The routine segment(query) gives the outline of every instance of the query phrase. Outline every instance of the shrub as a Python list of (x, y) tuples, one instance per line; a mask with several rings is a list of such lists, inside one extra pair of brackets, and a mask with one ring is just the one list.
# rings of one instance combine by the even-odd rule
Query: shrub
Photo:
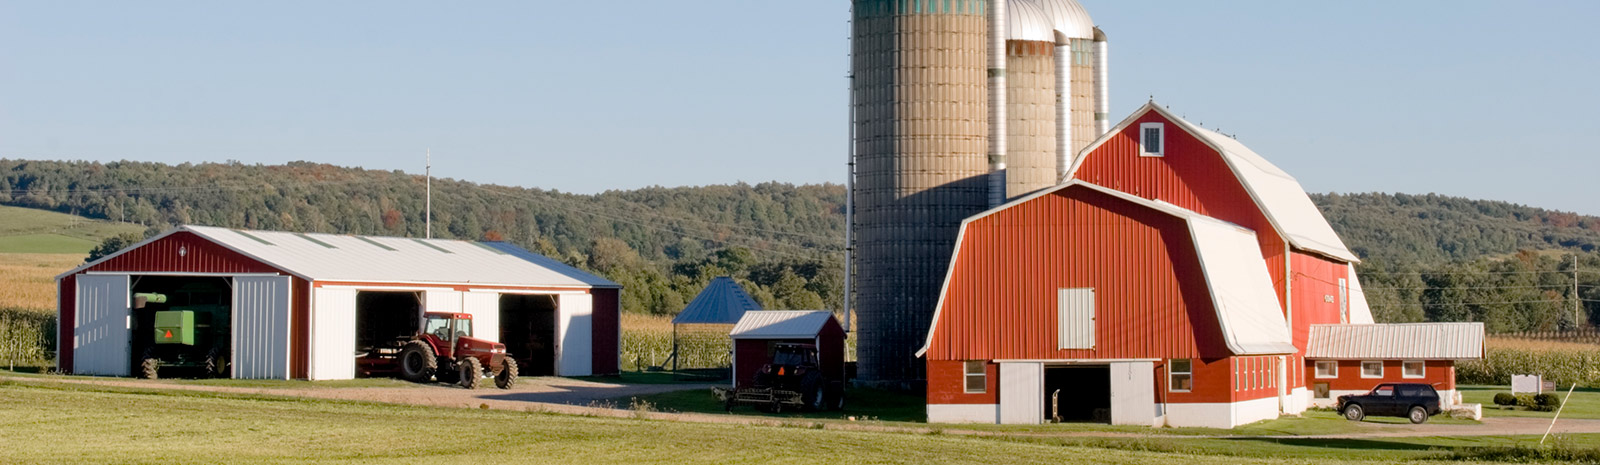
[(1505, 392), (1495, 394), (1493, 401), (1496, 405), (1507, 406), (1512, 406), (1517, 404), (1517, 398), (1513, 394)]
[(1561, 399), (1557, 394), (1551, 393), (1543, 393), (1533, 396), (1535, 405), (1532, 409), (1540, 411), (1556, 411), (1561, 405)]
[(1516, 405), (1520, 407), (1526, 408), (1534, 411), (1538, 405), (1535, 399), (1535, 395), (1533, 394), (1523, 393), (1515, 395), (1517, 400)]

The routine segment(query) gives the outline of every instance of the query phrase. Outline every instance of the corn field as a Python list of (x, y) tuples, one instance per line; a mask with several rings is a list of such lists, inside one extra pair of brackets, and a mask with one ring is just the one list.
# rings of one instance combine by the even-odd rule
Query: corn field
[(27, 310), (0, 308), (0, 363), (8, 369), (13, 369), (17, 366), (48, 366), (53, 364), (53, 347), (55, 343), (55, 316)]
[(1465, 384), (1509, 385), (1511, 374), (1538, 374), (1565, 387), (1574, 383), (1584, 387), (1600, 387), (1600, 346), (1580, 343), (1499, 338), (1492, 338), (1488, 342), (1484, 359), (1464, 361), (1457, 366), (1457, 382)]
[[(624, 313), (621, 319), (622, 331), (622, 370), (638, 371), (660, 366), (667, 369), (673, 368), (670, 359), (673, 349), (673, 329), (670, 316), (661, 316)], [(727, 368), (732, 366), (731, 343), (728, 334), (733, 325), (683, 325), (678, 328), (678, 354), (677, 367), (681, 369)], [(846, 338), (846, 360), (854, 361), (855, 338)]]
[(0, 255), (0, 283), (0, 307), (25, 309), (43, 313), (53, 313), (56, 303), (56, 293), (54, 277), (82, 263), (85, 256), (66, 254), (24, 254), (8, 253)]

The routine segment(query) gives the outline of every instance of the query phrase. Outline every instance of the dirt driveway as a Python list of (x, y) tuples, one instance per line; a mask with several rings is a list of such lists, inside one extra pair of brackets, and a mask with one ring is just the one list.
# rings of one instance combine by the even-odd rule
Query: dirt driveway
[[(442, 384), (421, 386), (383, 387), (283, 387), (261, 388), (184, 384), (160, 381), (111, 378), (37, 377), (0, 376), (0, 380), (29, 384), (67, 383), (122, 387), (287, 396), (461, 408), (477, 408), (708, 423), (759, 425), (780, 425), (798, 422), (811, 424), (812, 420), (717, 414), (652, 412), (626, 410), (626, 405), (607, 405), (606, 400), (682, 390), (708, 389), (715, 384), (617, 384), (558, 378), (522, 378), (512, 390), (488, 389), (468, 390)], [(928, 433), (936, 430), (943, 434), (979, 436), (1076, 437), (1140, 437), (1153, 436), (1194, 438), (1271, 439), (1343, 439), (1401, 437), (1536, 435), (1544, 434), (1550, 422), (1537, 418), (1485, 418), (1480, 425), (1443, 424), (1397, 425), (1361, 423), (1365, 431), (1333, 435), (1201, 436), (1088, 431), (1036, 432), (1015, 432), (963, 429), (958, 425), (936, 425), (913, 427), (872, 423), (816, 422), (815, 426), (827, 429), (887, 432)], [(1556, 424), (1553, 434), (1600, 433), (1600, 420), (1582, 419), (1564, 420)]]

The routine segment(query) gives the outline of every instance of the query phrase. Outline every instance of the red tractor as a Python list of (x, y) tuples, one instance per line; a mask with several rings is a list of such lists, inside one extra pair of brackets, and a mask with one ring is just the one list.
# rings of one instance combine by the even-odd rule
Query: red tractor
[(486, 369), (492, 373), (496, 386), (502, 389), (509, 389), (514, 385), (518, 375), (517, 361), (507, 355), (505, 344), (474, 338), (471, 314), (427, 312), (421, 333), (399, 338), (373, 348), (357, 361), (365, 373), (397, 373), (406, 380), (423, 383), (436, 379), (442, 382), (459, 383), (463, 388), (474, 389), (480, 386)]

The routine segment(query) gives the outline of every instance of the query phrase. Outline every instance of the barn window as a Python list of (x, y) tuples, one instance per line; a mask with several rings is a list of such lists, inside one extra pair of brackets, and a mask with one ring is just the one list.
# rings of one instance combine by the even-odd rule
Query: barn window
[(1338, 366), (1336, 361), (1315, 361), (1315, 378), (1338, 378)]
[(1361, 364), (1361, 378), (1382, 378), (1384, 373), (1383, 363), (1380, 361), (1363, 361)]
[(1064, 288), (1058, 290), (1058, 349), (1093, 349), (1095, 345), (1095, 292), (1093, 288)]
[(964, 387), (966, 393), (982, 393), (986, 391), (986, 363), (983, 361), (964, 361)]
[(1425, 363), (1422, 361), (1406, 361), (1402, 363), (1402, 373), (1404, 378), (1421, 378), (1425, 377)]
[(1331, 397), (1331, 391), (1329, 383), (1314, 383), (1314, 397), (1320, 399), (1326, 399)]
[(1140, 136), (1141, 156), (1154, 157), (1160, 157), (1164, 156), (1164, 123), (1141, 123), (1140, 128)]
[(1190, 392), (1192, 389), (1192, 363), (1190, 359), (1174, 359), (1169, 362), (1169, 371), (1170, 377), (1169, 390), (1173, 392)]

